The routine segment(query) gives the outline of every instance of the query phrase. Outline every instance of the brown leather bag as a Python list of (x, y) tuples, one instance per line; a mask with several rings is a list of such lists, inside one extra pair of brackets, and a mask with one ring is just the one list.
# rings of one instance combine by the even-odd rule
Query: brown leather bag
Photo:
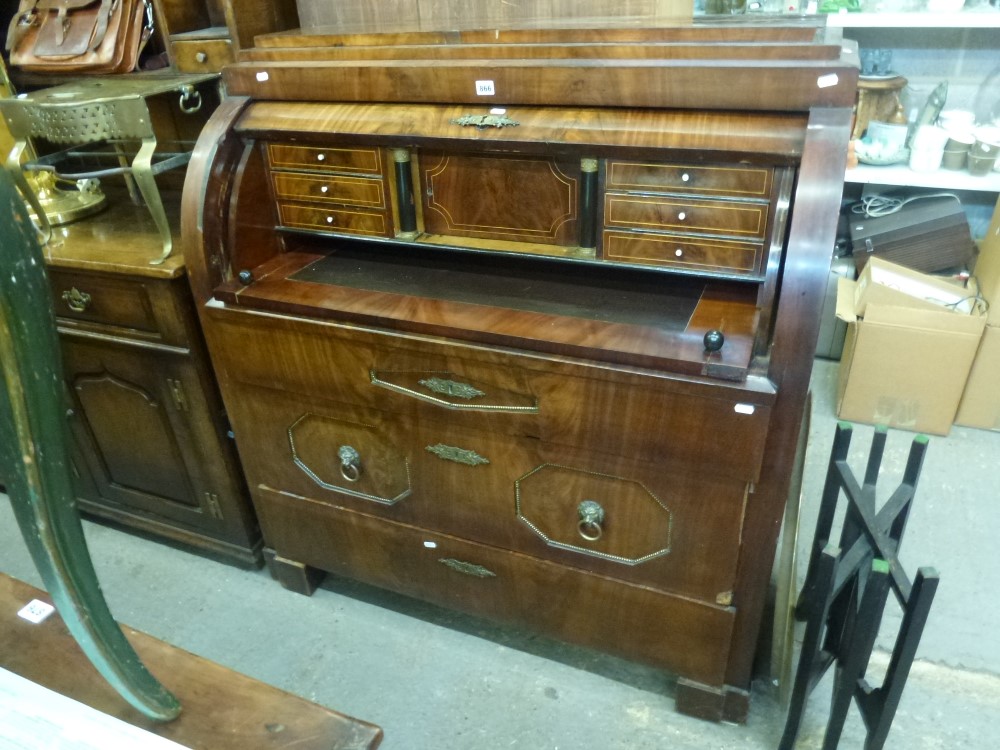
[(18, 12), (11, 21), (8, 31), (7, 42), (11, 65), (26, 71), (109, 74), (130, 72), (136, 68), (140, 52), (151, 34), (153, 19), (150, 0), (22, 0)]

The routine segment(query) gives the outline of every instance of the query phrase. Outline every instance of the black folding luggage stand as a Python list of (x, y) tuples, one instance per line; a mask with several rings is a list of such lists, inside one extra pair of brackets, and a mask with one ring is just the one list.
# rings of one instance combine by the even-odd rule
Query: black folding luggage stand
[[(928, 440), (921, 434), (912, 443), (903, 480), (881, 509), (876, 510), (876, 484), (887, 435), (885, 428), (876, 428), (862, 487), (846, 462), (853, 429), (844, 422), (837, 426), (805, 583), (794, 615), (807, 623), (788, 715), (779, 750), (793, 750), (808, 696), (831, 665), (836, 665), (830, 716), (822, 750), (837, 748), (852, 699), (856, 702), (867, 729), (865, 750), (881, 750), (888, 734), (939, 582), (935, 568), (920, 568), (912, 584), (897, 557), (922, 466)], [(890, 588), (903, 610), (903, 619), (882, 685), (874, 688), (865, 677)], [(848, 499), (838, 548), (829, 541), (841, 493)]]

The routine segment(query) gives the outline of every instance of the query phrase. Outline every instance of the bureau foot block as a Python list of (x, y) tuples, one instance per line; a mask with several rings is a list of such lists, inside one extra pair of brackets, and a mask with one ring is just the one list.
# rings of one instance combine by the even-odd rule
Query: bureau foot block
[(681, 677), (676, 686), (676, 708), (679, 713), (710, 721), (717, 722), (723, 721), (741, 724), (746, 723), (749, 707), (749, 692), (728, 686), (714, 687), (695, 682)]
[(272, 578), (276, 580), (286, 589), (308, 596), (312, 595), (325, 576), (324, 572), (318, 569), (290, 559), (282, 557), (272, 549), (265, 548), (263, 552), (264, 558)]

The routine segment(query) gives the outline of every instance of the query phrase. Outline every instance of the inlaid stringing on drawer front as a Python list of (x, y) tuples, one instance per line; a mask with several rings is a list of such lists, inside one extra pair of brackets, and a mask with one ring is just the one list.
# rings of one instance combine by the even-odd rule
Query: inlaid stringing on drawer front
[(273, 172), (272, 177), (276, 194), (279, 198), (306, 201), (328, 202), (382, 209), (386, 208), (386, 204), (382, 181), (377, 179), (339, 175), (321, 176), (305, 175), (297, 173)]
[(278, 144), (268, 144), (268, 154), (272, 168), (297, 169), (315, 171), (337, 171), (378, 175), (382, 174), (381, 151), (377, 148), (346, 148), (318, 147)]
[(724, 201), (711, 201), (689, 200), (678, 197), (650, 197), (611, 193), (605, 196), (605, 228), (616, 227), (735, 235), (763, 239), (767, 224), (768, 205)]
[(688, 236), (639, 232), (623, 232), (605, 231), (603, 241), (604, 257), (609, 260), (628, 263), (651, 264), (711, 272), (722, 271), (751, 274), (760, 272), (763, 253), (763, 243), (705, 240)]
[(703, 166), (610, 161), (607, 170), (607, 188), (634, 191), (664, 191), (715, 194), (741, 198), (768, 200), (771, 190), (773, 169), (764, 167)]
[(388, 236), (388, 224), (384, 213), (334, 208), (328, 208), (287, 203), (279, 203), (279, 212), (281, 224), (287, 227), (293, 227), (378, 236)]

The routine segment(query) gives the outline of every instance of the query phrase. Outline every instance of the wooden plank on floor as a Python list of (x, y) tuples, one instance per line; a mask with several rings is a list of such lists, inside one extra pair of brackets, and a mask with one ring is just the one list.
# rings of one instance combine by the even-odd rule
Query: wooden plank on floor
[(150, 671), (177, 696), (183, 707), (180, 717), (169, 724), (152, 721), (124, 702), (93, 668), (56, 613), (37, 625), (17, 616), (18, 611), (34, 599), (52, 603), (48, 594), (0, 573), (0, 667), (114, 717), (190, 748), (209, 750), (248, 750), (260, 748), (307, 750), (373, 750), (379, 746), (383, 734), (378, 726), (349, 717), (268, 685), (124, 626), (123, 630)]

